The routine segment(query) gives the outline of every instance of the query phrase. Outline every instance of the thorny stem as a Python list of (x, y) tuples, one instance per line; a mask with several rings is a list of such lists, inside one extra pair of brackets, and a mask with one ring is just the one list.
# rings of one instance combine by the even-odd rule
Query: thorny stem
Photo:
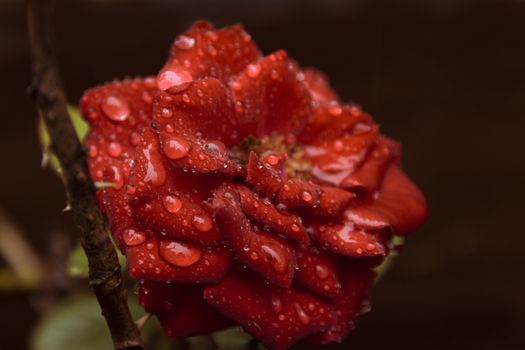
[(75, 133), (66, 108), (66, 98), (61, 84), (55, 50), (52, 0), (27, 0), (29, 33), (33, 67), (33, 81), (29, 91), (42, 117), (52, 140), (52, 150), (60, 161), (63, 172), (68, 203), (71, 208), (78, 230), (82, 246), (88, 258), (90, 283), (97, 298), (111, 333), (115, 348), (119, 350), (134, 350), (143, 349), (140, 333), (131, 315), (127, 302), (127, 292), (124, 286), (116, 252), (108, 233), (105, 221), (97, 205), (94, 186), (90, 178), (85, 153)]

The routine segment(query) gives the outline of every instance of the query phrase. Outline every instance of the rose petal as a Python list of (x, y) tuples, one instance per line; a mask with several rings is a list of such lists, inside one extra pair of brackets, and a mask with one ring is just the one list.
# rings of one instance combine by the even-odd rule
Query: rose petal
[(239, 73), (250, 63), (256, 60), (260, 57), (260, 53), (257, 47), (248, 34), (244, 30), (242, 26), (237, 25), (217, 30), (208, 22), (201, 21), (196, 23), (187, 31), (176, 38), (170, 50), (170, 55), (168, 63), (181, 65), (188, 69), (195, 79), (201, 78), (212, 77), (219, 79), (226, 82), (231, 77)]
[(171, 94), (160, 90), (156, 97), (153, 108), (155, 121), (159, 130), (165, 131), (169, 134), (176, 133), (182, 134), (187, 137), (199, 133), (202, 139), (210, 141), (220, 141), (226, 146), (230, 146), (238, 142), (237, 125), (232, 98), (226, 87), (219, 79), (207, 78), (194, 81), (192, 85), (184, 91), (176, 94)]
[(301, 218), (286, 212), (281, 211), (277, 208), (268, 200), (264, 200), (244, 186), (237, 186), (236, 190), (239, 194), (241, 208), (246, 215), (251, 219), (264, 225), (268, 225), (272, 229), (300, 243), (305, 244), (309, 244), (309, 238), (301, 222)]
[(168, 336), (173, 337), (185, 337), (209, 334), (209, 333), (220, 330), (232, 325), (232, 321), (226, 318), (212, 308), (203, 298), (203, 286), (188, 284), (142, 281), (139, 285), (139, 301), (146, 311), (155, 314), (161, 322), (163, 328)]
[(124, 185), (127, 184), (130, 171), (130, 165), (143, 128), (151, 122), (152, 98), (156, 90), (156, 84), (153, 77), (109, 83), (89, 90), (80, 99), (80, 108), (83, 116), (90, 123), (90, 130), (84, 142), (87, 150), (91, 177), (96, 182), (106, 182), (113, 185), (99, 190), (97, 195), (101, 209), (105, 211), (111, 225), (113, 235), (118, 245), (123, 247), (122, 236), (124, 229), (133, 226), (129, 219), (130, 212), (124, 197), (126, 190)]
[(380, 187), (385, 171), (390, 163), (399, 160), (401, 151), (399, 143), (385, 137), (381, 136), (367, 158), (357, 170), (344, 178), (341, 184), (342, 188), (353, 189), (363, 189), (369, 192), (373, 191)]
[(311, 342), (324, 344), (335, 341), (339, 342), (346, 333), (354, 328), (354, 324), (357, 319), (367, 308), (367, 297), (368, 291), (374, 279), (374, 271), (367, 265), (354, 262), (347, 262), (341, 270), (340, 278), (342, 285), (342, 293), (337, 297), (332, 305), (336, 312), (338, 319), (335, 326), (324, 332), (309, 339)]
[(298, 69), (288, 58), (284, 51), (279, 51), (247, 66), (243, 73), (230, 83), (234, 99), (241, 139), (250, 134), (258, 137), (274, 133), (285, 135), (290, 133), (297, 134), (302, 130), (311, 113), (311, 95), (303, 84), (297, 80)]
[(310, 118), (305, 128), (299, 136), (299, 141), (306, 144), (321, 145), (327, 140), (333, 141), (346, 134), (356, 131), (362, 131), (369, 127), (373, 126), (372, 119), (369, 115), (365, 113), (356, 105), (341, 105), (338, 103), (331, 103), (314, 109)]
[(301, 77), (303, 82), (308, 89), (314, 101), (321, 105), (332, 103), (339, 103), (339, 98), (336, 92), (330, 87), (327, 76), (320, 71), (314, 68), (307, 68), (302, 71), (299, 76)]
[(403, 235), (415, 229), (426, 219), (427, 213), (426, 201), (419, 189), (409, 180), (401, 169), (396, 165), (391, 165), (386, 172), (384, 178), (382, 186), (378, 193), (378, 198), (365, 204), (349, 208), (347, 215), (355, 222), (361, 226), (373, 223), (377, 226), (388, 224), (391, 228), (394, 234)]
[(177, 241), (169, 239), (162, 239), (161, 243), (155, 236), (151, 236), (147, 241), (140, 245), (129, 247), (126, 252), (129, 268), (130, 275), (138, 279), (143, 279), (161, 281), (169, 281), (199, 283), (220, 281), (228, 270), (231, 263), (231, 254), (224, 249), (218, 249), (214, 251), (203, 250), (199, 253), (196, 247), (183, 243), (182, 246), (176, 245), (170, 246), (171, 242), (180, 243)]
[(237, 192), (231, 187), (227, 186), (223, 186), (215, 192), (211, 205), (215, 212), (215, 220), (220, 229), (226, 243), (234, 252), (237, 257), (245, 264), (269, 280), (280, 286), (289, 287), (292, 281), (295, 270), (296, 262), (295, 252), (293, 248), (275, 234), (255, 230), (250, 222), (241, 210)]
[(343, 224), (321, 224), (317, 225), (317, 230), (314, 236), (316, 240), (326, 248), (336, 253), (354, 257), (366, 257), (385, 256), (387, 253), (386, 242), (387, 244), (388, 233), (381, 231), (372, 233), (362, 230), (356, 229), (351, 221)]
[(319, 145), (312, 145), (305, 147), (306, 155), (309, 161), (311, 161), (314, 165), (311, 173), (313, 177), (322, 182), (337, 186), (339, 187), (345, 178), (356, 170), (365, 159), (371, 149), (377, 141), (378, 134), (378, 127), (374, 125), (366, 129), (362, 132), (344, 135), (336, 139), (328, 139)]
[(305, 337), (323, 330), (332, 325), (334, 318), (329, 304), (321, 298), (315, 297), (296, 288), (285, 289), (266, 284), (264, 280), (246, 271), (232, 271), (219, 284), (205, 288), (204, 296), (207, 301), (218, 310), (242, 325), (245, 330), (255, 336), (264, 344), (272, 349), (284, 349)]
[(331, 298), (340, 294), (341, 290), (341, 285), (338, 278), (338, 271), (337, 262), (334, 256), (325, 252), (321, 252), (317, 249), (313, 247), (300, 249), (297, 253), (298, 263), (298, 269), (296, 273), (296, 281), (316, 293)]

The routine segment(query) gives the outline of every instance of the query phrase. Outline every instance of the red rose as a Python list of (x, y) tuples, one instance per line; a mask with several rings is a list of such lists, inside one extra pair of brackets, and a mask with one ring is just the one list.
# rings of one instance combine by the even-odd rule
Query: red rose
[(89, 90), (81, 99), (82, 112), (92, 126), (86, 141), (93, 180), (107, 184), (98, 193), (101, 207), (109, 218), (115, 239), (127, 257), (130, 274), (140, 280), (140, 301), (148, 311), (157, 315), (170, 337), (206, 334), (238, 323), (270, 348), (283, 349), (303, 338), (322, 343), (338, 340), (349, 331), (360, 314), (374, 275), (372, 270), (388, 253), (392, 235), (404, 235), (418, 226), (426, 216), (425, 198), (399, 167), (400, 147), (398, 143), (380, 134), (378, 125), (356, 105), (342, 104), (321, 73), (312, 69), (302, 69), (282, 51), (263, 57), (247, 33), (239, 26), (217, 30), (201, 21), (175, 40), (166, 64), (157, 76), (111, 83)]

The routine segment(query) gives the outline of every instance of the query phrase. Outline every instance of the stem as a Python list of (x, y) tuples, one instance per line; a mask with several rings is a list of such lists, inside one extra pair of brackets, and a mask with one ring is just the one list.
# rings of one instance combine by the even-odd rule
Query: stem
[(131, 315), (127, 302), (127, 292), (123, 283), (120, 267), (115, 249), (110, 239), (104, 218), (99, 210), (95, 195), (95, 189), (90, 177), (85, 153), (75, 133), (66, 108), (66, 98), (61, 84), (55, 51), (54, 28), (52, 0), (27, 0), (30, 43), (33, 65), (33, 80), (30, 92), (50, 134), (52, 150), (61, 163), (68, 204), (71, 208), (78, 230), (80, 241), (88, 259), (90, 284), (97, 298), (111, 333), (115, 348), (119, 350), (132, 350), (143, 349), (140, 333)]

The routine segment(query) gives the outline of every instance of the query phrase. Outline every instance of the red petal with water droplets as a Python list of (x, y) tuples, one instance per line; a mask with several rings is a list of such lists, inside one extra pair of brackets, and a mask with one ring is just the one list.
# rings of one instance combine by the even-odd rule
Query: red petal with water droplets
[(354, 328), (354, 324), (366, 307), (368, 291), (374, 280), (374, 273), (368, 265), (354, 262), (347, 262), (342, 266), (340, 276), (342, 287), (342, 293), (336, 298), (332, 304), (337, 316), (337, 321), (334, 326), (324, 332), (309, 339), (311, 342), (323, 344), (336, 341), (340, 341), (343, 336)]
[(215, 216), (215, 220), (220, 229), (225, 241), (239, 259), (255, 271), (259, 272), (262, 276), (280, 286), (289, 287), (292, 281), (295, 272), (296, 258), (294, 249), (287, 243), (273, 234), (262, 231), (257, 231), (243, 213), (239, 201), (238, 194), (233, 187), (225, 185), (215, 192), (211, 205), (214, 211)]
[(313, 247), (309, 247), (298, 250), (297, 254), (298, 262), (298, 269), (296, 273), (296, 281), (315, 293), (332, 298), (340, 294), (341, 290), (341, 285), (338, 278), (338, 269), (336, 257), (328, 253), (319, 251), (319, 250)]
[(179, 94), (172, 94), (161, 91), (155, 98), (154, 109), (154, 118), (160, 131), (183, 133), (187, 136), (201, 133), (201, 138), (210, 141), (220, 141), (227, 146), (231, 146), (239, 141), (236, 133), (237, 127), (232, 99), (229, 92), (220, 80), (210, 78), (194, 81), (189, 88)]
[(246, 271), (232, 271), (219, 284), (205, 288), (204, 296), (207, 301), (218, 310), (242, 325), (244, 329), (255, 336), (265, 345), (272, 349), (284, 349), (303, 338), (323, 330), (333, 324), (334, 318), (330, 305), (324, 300), (294, 288), (286, 289), (266, 284), (264, 280)]
[(336, 92), (330, 87), (327, 76), (325, 74), (314, 68), (307, 68), (302, 70), (302, 80), (305, 85), (308, 89), (314, 101), (321, 105), (332, 103), (339, 103), (339, 98)]
[(234, 98), (241, 138), (251, 134), (259, 137), (273, 133), (279, 133), (285, 135), (290, 133), (297, 134), (302, 130), (311, 112), (311, 96), (305, 86), (297, 80), (298, 68), (288, 58), (284, 51), (279, 51), (247, 66), (243, 74), (241, 74), (230, 84)]
[(301, 218), (297, 216), (280, 210), (276, 207), (268, 200), (264, 200), (244, 186), (237, 186), (236, 190), (239, 194), (240, 203), (243, 211), (248, 217), (263, 225), (267, 225), (272, 229), (300, 243), (305, 244), (309, 244), (309, 238), (301, 222)]
[(373, 126), (358, 134), (346, 134), (337, 139), (328, 139), (320, 145), (306, 146), (306, 154), (308, 158), (314, 165), (311, 174), (316, 180), (339, 187), (345, 178), (356, 170), (366, 158), (370, 150), (377, 142), (378, 130), (378, 126)]
[(198, 251), (196, 247), (183, 243), (174, 247), (169, 244), (173, 242), (180, 243), (176, 241), (168, 239), (162, 239), (160, 243), (157, 237), (151, 237), (147, 241), (140, 245), (128, 247), (126, 253), (128, 261), (130, 275), (138, 279), (143, 279), (161, 281), (169, 281), (194, 283), (217, 282), (221, 280), (230, 267), (231, 261), (231, 254), (227, 251), (223, 249), (218, 249), (214, 251), (204, 250)]
[(369, 257), (384, 256), (388, 253), (386, 245), (388, 236), (386, 232), (381, 231), (372, 233), (354, 228), (354, 224), (350, 222), (345, 224), (322, 224), (317, 227), (317, 231), (314, 238), (319, 241), (323, 246), (335, 253), (353, 257)]
[(152, 114), (152, 98), (156, 90), (155, 78), (149, 77), (144, 79), (136, 79), (110, 83), (89, 90), (81, 97), (80, 108), (83, 116), (90, 123), (90, 130), (84, 142), (88, 153), (91, 177), (95, 181), (113, 183), (113, 187), (108, 187), (97, 191), (97, 195), (101, 209), (105, 211), (108, 217), (112, 228), (112, 232), (119, 246), (123, 247), (122, 236), (123, 230), (133, 225), (129, 220), (129, 209), (126, 205), (124, 183), (126, 185), (130, 170), (130, 163), (134, 155), (134, 150), (139, 141), (141, 130), (150, 123)]
[(371, 117), (365, 113), (357, 105), (341, 105), (337, 103), (332, 103), (314, 109), (314, 110), (305, 128), (299, 136), (299, 140), (307, 144), (314, 144), (318, 145), (322, 144), (327, 140), (331, 141), (335, 140), (344, 135), (356, 131), (361, 131), (373, 125)]
[(203, 298), (203, 286), (191, 284), (186, 284), (144, 281), (139, 284), (139, 301), (146, 311), (155, 314), (159, 319), (167, 335), (171, 337), (186, 337), (209, 334), (209, 333), (223, 329), (232, 325), (232, 321), (226, 318), (212, 308)]
[(244, 30), (242, 26), (238, 25), (216, 30), (209, 22), (200, 21), (196, 23), (188, 30), (177, 38), (174, 42), (170, 50), (169, 64), (178, 64), (183, 66), (189, 70), (195, 79), (200, 78), (212, 77), (220, 79), (226, 82), (231, 77), (239, 73), (250, 63), (256, 60), (260, 57), (260, 53), (257, 47), (248, 34)]
[(378, 194), (378, 198), (369, 203), (349, 208), (347, 215), (358, 225), (364, 226), (374, 224), (378, 226), (382, 225), (391, 227), (394, 234), (403, 235), (415, 229), (426, 219), (427, 213), (426, 201), (418, 188), (409, 180), (401, 169), (396, 165), (391, 165), (385, 174), (382, 186)]
[[(358, 105), (343, 105), (323, 74), (312, 69), (301, 70), (282, 50), (263, 58), (249, 36), (238, 26), (216, 30), (209, 23), (199, 22), (174, 41), (168, 61), (156, 77), (111, 83), (86, 92), (81, 102), (82, 113), (92, 126), (86, 142), (92, 179), (113, 184), (97, 193), (102, 211), (108, 215), (116, 241), (126, 254), (131, 276), (145, 281), (140, 288), (140, 299), (147, 309), (157, 315), (170, 336), (187, 336), (208, 333), (237, 322), (273, 349), (282, 349), (306, 337), (321, 342), (337, 341), (350, 330), (359, 315), (373, 276), (371, 268), (388, 254), (387, 243), (392, 234), (405, 234), (420, 224), (426, 216), (426, 204), (423, 196), (398, 167), (400, 148), (397, 143), (381, 135), (376, 124)], [(218, 284), (206, 287), (205, 299), (232, 321), (220, 316), (205, 303), (199, 283)], [(233, 260), (237, 264), (228, 274)]]
[(369, 192), (373, 191), (380, 187), (385, 172), (390, 163), (395, 162), (399, 160), (401, 151), (399, 143), (385, 137), (381, 136), (369, 155), (357, 171), (352, 173), (343, 179), (341, 186), (348, 189), (352, 189), (361, 188)]

